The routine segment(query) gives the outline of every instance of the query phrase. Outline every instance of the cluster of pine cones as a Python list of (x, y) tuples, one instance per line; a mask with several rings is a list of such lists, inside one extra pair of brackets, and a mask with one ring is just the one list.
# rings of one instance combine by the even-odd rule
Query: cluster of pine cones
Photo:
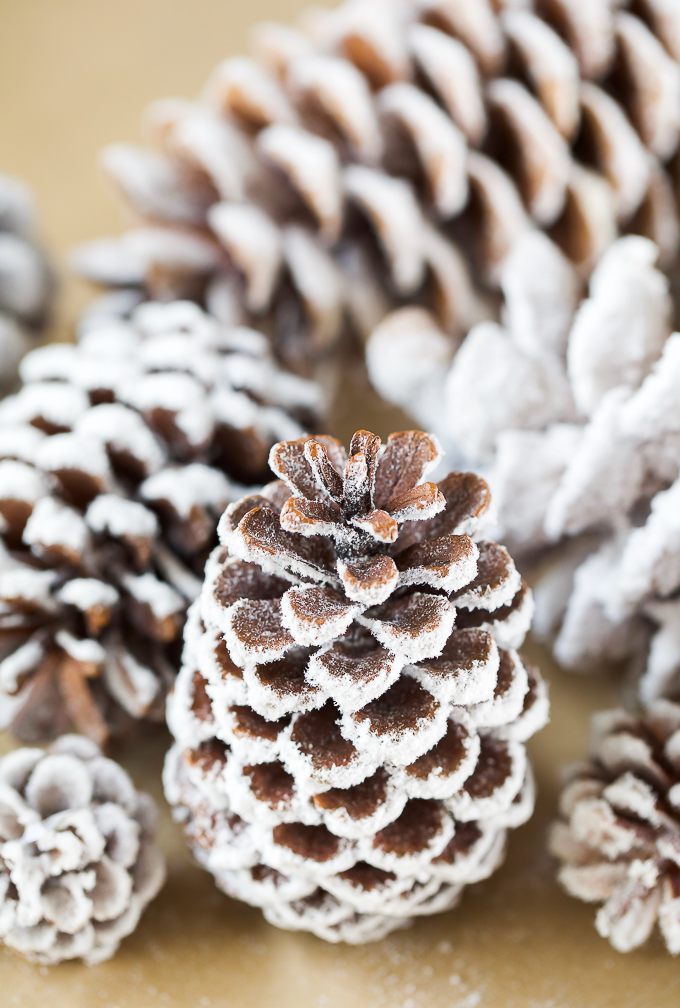
[[(132, 231), (78, 249), (76, 268), (108, 291), (82, 316), (74, 344), (46, 344), (22, 357), (19, 389), (0, 402), (0, 724), (28, 743), (50, 741), (49, 749), (19, 748), (0, 761), (0, 938), (38, 962), (109, 957), (164, 881), (152, 803), (102, 749), (166, 721), (174, 738), (163, 772), (166, 795), (196, 857), (227, 894), (262, 908), (270, 923), (337, 941), (364, 943), (457, 903), (465, 886), (489, 876), (503, 859), (506, 835), (532, 815), (535, 789), (525, 741), (548, 721), (547, 686), (518, 652), (532, 621), (565, 667), (588, 668), (624, 660), (635, 677), (629, 709), (602, 713), (595, 719), (590, 762), (572, 771), (550, 839), (566, 890), (600, 906), (596, 928), (623, 952), (644, 942), (657, 923), (670, 952), (680, 953), (680, 336), (674, 332), (680, 224), (680, 5), (665, 0), (348, 0), (336, 9), (307, 11), (296, 27), (258, 25), (251, 58), (228, 58), (213, 71), (198, 101), (158, 101), (146, 117), (155, 150), (118, 144), (104, 151), (103, 165), (139, 221)], [(48, 316), (53, 277), (38, 246), (29, 201), (20, 185), (0, 179), (0, 377), (9, 391), (19, 359)], [(375, 389), (435, 432), (355, 433), (348, 448), (325, 433), (331, 373), (363, 353)], [(507, 549), (536, 581), (536, 600)]]

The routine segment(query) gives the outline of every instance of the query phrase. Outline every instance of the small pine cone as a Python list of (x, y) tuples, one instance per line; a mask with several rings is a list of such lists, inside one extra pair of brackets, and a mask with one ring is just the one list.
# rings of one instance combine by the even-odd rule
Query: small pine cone
[(282, 927), (309, 930), (331, 941), (360, 942), (377, 939), (417, 915), (437, 912), (455, 904), (464, 885), (490, 875), (502, 857), (506, 830), (527, 820), (533, 806), (533, 785), (523, 742), (547, 720), (547, 695), (538, 674), (524, 665), (517, 652), (531, 619), (532, 598), (505, 549), (479, 538), (491, 498), (485, 482), (472, 474), (452, 473), (438, 485), (423, 480), (440, 458), (435, 438), (413, 430), (391, 435), (385, 447), (371, 432), (357, 431), (348, 456), (333, 437), (304, 438), (274, 445), (269, 464), (279, 478), (261, 493), (230, 505), (218, 526), (221, 542), (208, 561), (202, 594), (192, 607), (186, 628), (183, 665), (169, 704), (168, 720), (176, 740), (165, 768), (166, 792), (197, 856), (227, 893), (263, 908), (268, 921)]
[(15, 383), (18, 362), (45, 324), (54, 286), (54, 281), (45, 256), (37, 241), (35, 214), (31, 197), (24, 185), (16, 180), (0, 174), (0, 389), (5, 391)]
[(621, 710), (601, 712), (593, 719), (590, 763), (578, 768), (560, 796), (561, 820), (553, 825), (550, 841), (551, 850), (560, 861), (559, 880), (570, 894), (587, 902), (603, 904), (596, 915), (597, 931), (622, 953), (642, 945), (650, 936), (657, 922), (669, 952), (680, 953), (680, 705), (661, 699), (648, 706), (639, 718)]
[(104, 757), (96, 745), (80, 735), (64, 735), (45, 750), (26, 748), (16, 750), (0, 759), (0, 783), (2, 807), (0, 822), (0, 940), (30, 960), (49, 964), (80, 957), (90, 965), (113, 956), (121, 940), (134, 930), (145, 907), (156, 895), (165, 881), (165, 860), (155, 841), (157, 811), (151, 796), (137, 791), (127, 774), (115, 761)]
[(273, 330), (279, 353), (291, 364), (330, 346), (346, 327), (366, 337), (385, 312), (403, 302), (429, 307), (448, 332), (456, 335), (489, 310), (488, 297), (481, 301), (470, 276), (494, 286), (511, 243), (531, 226), (546, 229), (584, 273), (617, 235), (627, 232), (652, 236), (669, 262), (678, 248), (677, 153), (680, 124), (680, 14), (675, 4), (654, 0), (631, 4), (624, 0), (539, 0), (520, 4), (482, 0), (348, 0), (337, 9), (308, 12), (297, 29), (266, 23), (255, 30), (254, 58), (229, 58), (215, 69), (199, 102), (165, 101), (152, 106), (148, 119), (157, 152), (120, 144), (105, 150), (103, 166), (146, 227), (87, 248), (79, 258), (81, 271), (100, 282), (209, 298), (238, 321), (256, 316)]
[(31, 352), (22, 363), (23, 389), (0, 404), (0, 509), (4, 555), (0, 564), (0, 630), (4, 647), (0, 667), (0, 722), (26, 741), (57, 736), (71, 724), (101, 745), (142, 718), (163, 721), (165, 693), (175, 676), (186, 609), (199, 590), (205, 558), (214, 546), (217, 520), (227, 504), (243, 493), (243, 485), (266, 480), (268, 448), (281, 436), (299, 436), (313, 419), (319, 393), (315, 385), (280, 371), (269, 358), (265, 337), (251, 330), (224, 328), (190, 302), (141, 305), (127, 322), (100, 313), (86, 320), (79, 344), (53, 344)]
[(535, 232), (518, 240), (502, 271), (503, 324), (485, 323), (471, 329), (452, 361), (446, 336), (425, 313), (404, 309), (385, 320), (369, 342), (367, 357), (373, 383), (420, 419), (438, 417), (437, 433), (450, 450), (484, 472), (493, 490), (499, 523), (495, 535), (527, 563), (548, 547), (560, 545), (555, 561), (535, 586), (538, 613), (533, 630), (554, 642), (556, 657), (565, 667), (587, 669), (607, 660), (629, 659), (646, 670), (640, 689), (645, 703), (659, 696), (680, 700), (680, 507), (680, 446), (677, 390), (680, 382), (680, 335), (672, 332), (674, 305), (667, 277), (657, 267), (658, 249), (647, 239), (630, 235), (613, 243), (593, 272), (585, 298), (573, 269), (548, 237)]

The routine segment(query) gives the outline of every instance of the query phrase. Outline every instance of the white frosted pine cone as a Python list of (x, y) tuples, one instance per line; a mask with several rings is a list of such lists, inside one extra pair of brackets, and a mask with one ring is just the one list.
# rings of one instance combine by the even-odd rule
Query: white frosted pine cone
[[(409, 386), (409, 353), (391, 365), (403, 379), (412, 413), (443, 418), (437, 432), (461, 457), (484, 473), (493, 491), (498, 513), (497, 537), (528, 564), (554, 545), (561, 547), (536, 585), (536, 632), (555, 641), (555, 655), (564, 666), (580, 669), (595, 667), (604, 660), (628, 659), (646, 669), (639, 688), (646, 702), (657, 696), (680, 697), (680, 532), (677, 516), (680, 497), (680, 417), (677, 392), (680, 379), (680, 334), (672, 332), (674, 306), (667, 276), (657, 267), (658, 249), (646, 238), (630, 236), (616, 240), (597, 264), (584, 297), (573, 268), (549, 238), (534, 231), (519, 239), (504, 266), (501, 283), (504, 299), (501, 324), (486, 323), (471, 330), (447, 368), (419, 360), (420, 376)], [(374, 378), (391, 379), (382, 363), (387, 330), (397, 331), (412, 323), (398, 312), (379, 327), (368, 349)], [(442, 353), (446, 338), (425, 315), (415, 323), (428, 331), (429, 360)]]
[(680, 129), (680, 15), (672, 3), (650, 0), (633, 5), (621, 0), (562, 0), (515, 3), (479, 0), (349, 0), (333, 10), (314, 8), (293, 28), (269, 22), (253, 32), (253, 56), (229, 58), (216, 67), (198, 101), (169, 100), (156, 103), (146, 116), (153, 150), (120, 143), (104, 151), (103, 166), (142, 225), (119, 239), (98, 241), (79, 254), (80, 269), (93, 280), (113, 286), (135, 285), (152, 295), (205, 297), (233, 322), (257, 318), (273, 335), (278, 354), (299, 369), (349, 331), (366, 338), (385, 312), (403, 303), (428, 307), (449, 334), (457, 337), (491, 309), (478, 287), (496, 286), (504, 259), (515, 238), (534, 225), (549, 231), (578, 269), (588, 271), (615, 236), (628, 232), (652, 236), (669, 262), (677, 249), (679, 234), (674, 157)]
[(134, 930), (146, 905), (155, 897), (165, 881), (165, 859), (155, 841), (157, 812), (151, 796), (136, 791), (127, 773), (112, 760), (103, 756), (97, 745), (82, 736), (65, 735), (45, 750), (29, 748), (14, 750), (0, 760), (0, 941), (32, 961), (49, 964), (80, 957), (89, 965), (112, 957), (121, 940)]
[(596, 929), (621, 953), (640, 947), (658, 926), (669, 953), (680, 954), (680, 705), (662, 699), (650, 704), (639, 718), (623, 710), (603, 711), (593, 719), (590, 761), (574, 771), (560, 798), (560, 819), (551, 827), (550, 848), (560, 862), (558, 878), (568, 893), (583, 901), (601, 905), (595, 918)]
[(204, 587), (187, 620), (183, 665), (168, 706), (168, 722), (176, 740), (165, 766), (165, 791), (196, 855), (227, 893), (264, 909), (268, 921), (285, 928), (309, 930), (330, 941), (361, 942), (376, 939), (418, 916), (454, 906), (464, 885), (489, 876), (502, 859), (506, 831), (526, 821), (533, 809), (533, 783), (524, 743), (548, 718), (545, 684), (517, 653), (531, 620), (532, 600), (507, 551), (482, 537), (490, 496), (485, 483), (473, 474), (452, 473), (437, 485), (424, 480), (440, 458), (436, 440), (415, 430), (392, 434), (385, 445), (365, 430), (352, 438), (349, 457), (336, 439), (325, 437), (287, 441), (273, 447), (269, 463), (280, 479), (256, 495), (230, 505), (219, 525), (221, 543), (207, 563)]
[(29, 192), (23, 183), (0, 173), (0, 391), (5, 392), (15, 383), (18, 362), (45, 324), (54, 286), (54, 279), (38, 241), (34, 206)]
[(78, 344), (51, 344), (27, 354), (21, 365), (23, 388), (0, 404), (0, 507), (3, 554), (0, 563), (0, 622), (3, 650), (0, 665), (0, 722), (26, 741), (55, 737), (72, 725), (101, 744), (132, 727), (141, 719), (164, 720), (165, 695), (179, 666), (179, 644), (187, 607), (199, 590), (205, 559), (216, 541), (216, 522), (227, 504), (244, 493), (244, 486), (271, 478), (266, 459), (272, 443), (315, 426), (320, 389), (312, 383), (281, 371), (271, 360), (264, 336), (252, 330), (223, 326), (191, 302), (144, 303), (127, 318), (108, 314), (103, 305), (83, 320)]

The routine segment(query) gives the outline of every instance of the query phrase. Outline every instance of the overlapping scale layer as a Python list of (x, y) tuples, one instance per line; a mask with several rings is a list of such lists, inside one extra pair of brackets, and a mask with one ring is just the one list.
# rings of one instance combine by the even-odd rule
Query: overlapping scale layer
[(155, 841), (158, 814), (151, 796), (136, 791), (132, 782), (120, 765), (103, 756), (97, 745), (82, 736), (64, 735), (45, 750), (21, 747), (0, 759), (0, 942), (34, 962), (49, 964), (80, 957), (88, 964), (100, 963), (114, 954), (121, 940), (134, 930), (145, 907), (155, 896), (165, 880), (165, 860)]
[[(540, 577), (533, 583), (538, 610), (534, 630), (554, 644), (556, 657), (566, 667), (588, 671), (607, 660), (630, 662), (641, 677), (641, 699), (680, 698), (680, 551), (677, 516), (680, 487), (680, 450), (677, 393), (680, 370), (680, 335), (673, 331), (675, 308), (672, 285), (658, 266), (659, 249), (646, 239), (630, 235), (613, 243), (592, 273), (587, 291), (582, 290), (572, 267), (548, 237), (533, 232), (517, 242), (503, 269), (503, 324), (485, 323), (472, 329), (452, 360), (447, 338), (425, 315), (404, 309), (383, 322), (369, 344), (369, 369), (378, 388), (402, 388), (406, 404), (421, 422), (436, 415), (440, 437), (488, 478), (499, 516), (495, 533), (526, 566), (540, 560)], [(392, 337), (402, 342), (399, 366), (383, 367), (387, 345)], [(553, 562), (545, 566), (545, 551), (553, 548)]]
[(224, 327), (190, 302), (142, 305), (126, 320), (99, 312), (83, 321), (79, 344), (53, 344), (34, 351), (22, 361), (23, 388), (0, 405), (0, 503), (2, 550), (0, 572), (0, 721), (28, 741), (58, 735), (71, 723), (100, 743), (140, 718), (163, 719), (165, 695), (177, 671), (181, 633), (188, 606), (199, 590), (204, 561), (214, 544), (217, 519), (227, 504), (243, 493), (244, 485), (268, 479), (267, 455), (271, 445), (283, 436), (298, 436), (316, 422), (319, 388), (274, 366), (264, 336), (251, 330)]
[(587, 272), (615, 236), (628, 231), (653, 237), (670, 261), (678, 246), (677, 151), (680, 128), (680, 18), (673, 4), (656, 0), (631, 4), (617, 0), (540, 0), (518, 4), (485, 0), (349, 0), (335, 10), (312, 9), (295, 28), (263, 23), (253, 33), (253, 57), (227, 59), (214, 70), (199, 101), (163, 101), (151, 107), (147, 122), (156, 150), (118, 144), (105, 150), (104, 167), (144, 225), (119, 239), (98, 241), (79, 255), (80, 268), (95, 281), (177, 296), (205, 297), (231, 320), (261, 319), (273, 332), (278, 351), (289, 364), (303, 368), (312, 355), (325, 352), (347, 328), (366, 337), (385, 312), (404, 301), (428, 306), (449, 333), (459, 334), (492, 309), (477, 284), (496, 286), (506, 254), (518, 235), (535, 226), (549, 231), (575, 265)]
[(590, 903), (600, 904), (595, 921), (598, 932), (620, 952), (630, 951), (645, 943), (657, 926), (670, 954), (680, 953), (680, 705), (666, 700), (655, 700), (638, 717), (621, 709), (601, 712), (593, 718), (590, 760), (574, 770), (560, 797), (560, 819), (552, 826), (551, 849), (560, 862), (559, 880), (570, 895)]
[(454, 906), (464, 885), (491, 874), (503, 855), (505, 832), (531, 815), (534, 789), (523, 742), (547, 720), (547, 696), (541, 678), (517, 654), (531, 619), (532, 599), (506, 550), (481, 538), (490, 495), (484, 482), (472, 474), (453, 473), (436, 485), (425, 480), (440, 456), (435, 439), (414, 430), (391, 435), (385, 446), (371, 433), (358, 431), (346, 456), (339, 442), (327, 437), (304, 438), (275, 445), (269, 463), (279, 479), (260, 494), (231, 504), (219, 524), (221, 544), (209, 558), (202, 593), (189, 611), (182, 668), (167, 710), (175, 742), (165, 768), (166, 792), (197, 856), (226, 892), (263, 908), (268, 919), (281, 927), (308, 929), (331, 941), (361, 942), (377, 938), (415, 916)]

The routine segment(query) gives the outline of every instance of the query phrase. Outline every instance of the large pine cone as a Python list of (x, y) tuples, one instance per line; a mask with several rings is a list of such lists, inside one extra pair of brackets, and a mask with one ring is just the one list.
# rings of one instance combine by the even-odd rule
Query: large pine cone
[(534, 794), (523, 741), (543, 724), (548, 713), (544, 685), (516, 654), (531, 620), (531, 597), (505, 548), (471, 536), (479, 534), (491, 499), (486, 484), (473, 474), (452, 473), (437, 486), (423, 480), (440, 455), (433, 437), (413, 431), (393, 434), (383, 448), (376, 436), (361, 430), (353, 436), (348, 459), (339, 442), (327, 437), (284, 442), (271, 449), (270, 466), (280, 478), (260, 495), (231, 504), (219, 524), (221, 543), (208, 562), (204, 587), (187, 623), (183, 666), (169, 705), (169, 723), (177, 740), (165, 767), (166, 790), (197, 856), (227, 893), (264, 908), (268, 920), (282, 927), (308, 929), (331, 941), (366, 942), (404, 924), (412, 915), (432, 913), (455, 904), (464, 885), (491, 874), (502, 856), (505, 832), (531, 815)]
[(97, 746), (79, 735), (62, 736), (47, 750), (22, 748), (1, 758), (2, 814), (0, 818), (0, 940), (32, 961), (50, 964), (81, 957), (90, 965), (112, 957), (122, 939), (134, 930), (144, 909), (161, 887), (165, 877), (165, 861), (155, 841), (157, 813), (151, 796), (136, 791), (130, 778), (118, 764), (102, 755)]
[(15, 381), (18, 362), (45, 324), (54, 286), (54, 281), (45, 256), (38, 243), (34, 207), (29, 193), (22, 183), (0, 174), (0, 388), (4, 393)]
[(561, 862), (559, 879), (569, 893), (587, 902), (603, 904), (596, 915), (596, 928), (618, 951), (627, 952), (646, 941), (657, 923), (670, 953), (680, 954), (680, 705), (662, 700), (651, 705), (639, 719), (622, 710), (602, 712), (594, 718), (590, 763), (577, 769), (561, 796), (562, 820), (553, 827), (550, 846)]
[(113, 285), (138, 285), (157, 295), (205, 297), (232, 322), (257, 317), (274, 332), (277, 350), (291, 366), (301, 367), (348, 328), (366, 336), (386, 311), (404, 301), (429, 307), (449, 333), (464, 331), (488, 309), (475, 293), (470, 272), (493, 286), (512, 241), (531, 225), (547, 229), (572, 260), (586, 272), (620, 232), (646, 233), (661, 245), (667, 260), (675, 254), (679, 235), (674, 158), (680, 126), (680, 11), (662, 0), (642, 0), (631, 14), (624, 3), (607, 0), (540, 0), (531, 9), (494, 10), (489, 0), (350, 0), (335, 11), (313, 11), (296, 30), (266, 23), (256, 30), (254, 59), (230, 58), (216, 68), (199, 102), (165, 101), (151, 108), (149, 122), (158, 152), (120, 144), (106, 150), (103, 165), (146, 227), (91, 246), (80, 255), (80, 269), (94, 280)]
[[(647, 239), (629, 235), (610, 246), (591, 276), (588, 297), (580, 298), (580, 283), (566, 259), (546, 236), (535, 232), (518, 240), (502, 271), (503, 325), (487, 322), (472, 329), (451, 362), (447, 337), (424, 315), (404, 309), (384, 321), (369, 344), (368, 361), (372, 377), (381, 390), (400, 389), (407, 404), (421, 421), (437, 415), (442, 439), (485, 475), (493, 490), (499, 524), (494, 533), (528, 564), (557, 543), (561, 549), (536, 585), (537, 615), (533, 630), (554, 641), (556, 657), (564, 666), (583, 669), (623, 657), (648, 670), (641, 683), (642, 699), (680, 698), (680, 533), (678, 524), (680, 485), (678, 394), (680, 378), (680, 335), (672, 333), (674, 307), (667, 277), (655, 266), (659, 250)], [(397, 340), (404, 352), (385, 367), (388, 343)]]
[(243, 493), (243, 485), (266, 479), (268, 449), (280, 436), (299, 436), (312, 420), (319, 396), (317, 386), (277, 370), (268, 356), (266, 339), (254, 331), (224, 328), (190, 302), (144, 304), (128, 322), (99, 315), (88, 320), (78, 345), (54, 344), (34, 351), (22, 361), (23, 389), (0, 404), (0, 508), (4, 554), (0, 567), (0, 721), (26, 740), (56, 736), (70, 723), (100, 743), (136, 718), (163, 719), (165, 691), (174, 679), (179, 657), (178, 644), (188, 604), (198, 591), (205, 558), (214, 545), (217, 520), (227, 503)]

